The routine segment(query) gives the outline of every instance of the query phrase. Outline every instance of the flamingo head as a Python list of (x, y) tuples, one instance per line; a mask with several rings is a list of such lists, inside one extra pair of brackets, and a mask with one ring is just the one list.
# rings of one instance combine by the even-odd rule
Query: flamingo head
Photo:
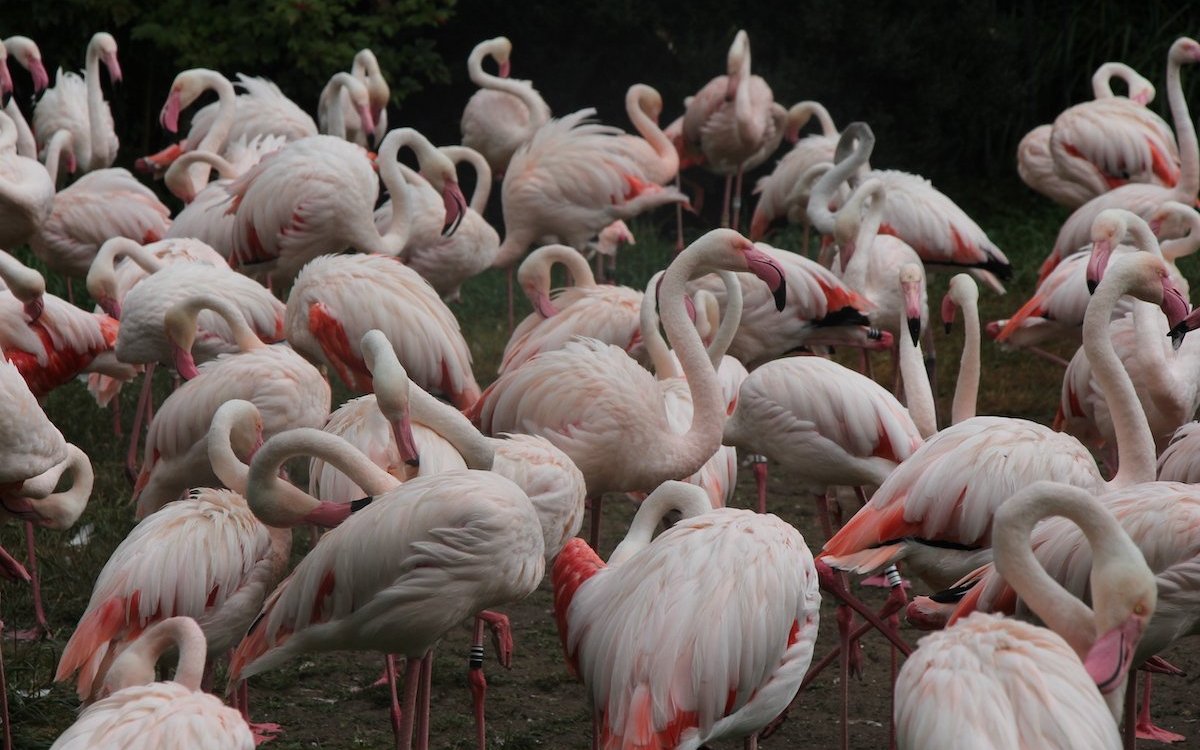
[(663, 107), (663, 101), (660, 93), (652, 87), (644, 84), (635, 84), (638, 100), (638, 104), (640, 108), (651, 120), (657, 124), (661, 115)]
[(1169, 61), (1178, 64), (1200, 62), (1200, 43), (1188, 37), (1181, 37), (1172, 44), (1169, 53)]
[(40, 57), (31, 57), (27, 61), (26, 66), (32, 78), (35, 93), (44, 90), (49, 84), (49, 76)]
[(766, 283), (771, 291), (777, 312), (782, 311), (786, 303), (786, 281), (784, 273), (779, 264), (766, 252), (744, 237), (737, 235), (744, 245), (739, 245), (749, 271)]
[(729, 50), (727, 58), (727, 85), (725, 96), (727, 102), (733, 101), (738, 89), (742, 82), (749, 74), (750, 62), (750, 55), (748, 35), (744, 30), (739, 30)]
[(1086, 272), (1087, 285), (1089, 294), (1094, 293), (1102, 278), (1110, 261), (1114, 248), (1124, 236), (1127, 226), (1126, 211), (1119, 209), (1107, 209), (1099, 214), (1094, 221), (1091, 230), (1092, 249)]
[(23, 308), (25, 313), (28, 318), (28, 323), (35, 323), (41, 316), (44, 310), (44, 294), (39, 294), (23, 302)]
[(118, 50), (116, 41), (111, 35), (105, 32), (101, 32), (94, 35), (92, 43), (97, 46), (99, 59), (103, 62), (109, 73), (110, 78), (114, 83), (122, 81), (122, 74), (117, 55)]
[(914, 344), (920, 340), (921, 328), (921, 316), (920, 293), (925, 282), (923, 270), (919, 264), (907, 263), (900, 269), (899, 278), (908, 330)]
[(211, 72), (204, 69), (194, 69), (181, 72), (175, 78), (165, 103), (160, 113), (160, 123), (170, 132), (174, 133), (178, 131), (179, 114), (189, 106), (207, 89), (206, 74)]
[(941, 303), (941, 314), (946, 334), (949, 333), (955, 319), (957, 308), (969, 305), (977, 305), (978, 297), (978, 286), (968, 274), (957, 274), (951, 279), (948, 290)]
[(115, 319), (120, 319), (122, 309), (119, 301), (113, 296), (105, 294), (96, 298), (96, 302), (106, 314)]
[(545, 319), (555, 316), (559, 311), (552, 301), (547, 289), (530, 287), (523, 289), (528, 297), (537, 313)]
[(164, 315), (164, 327), (171, 345), (173, 362), (179, 375), (186, 380), (196, 377), (198, 373), (191, 350), (196, 336), (198, 311), (187, 303), (191, 300), (179, 303), (168, 309)]
[(1085, 668), (1103, 695), (1125, 685), (1128, 671), (1134, 662), (1134, 652), (1157, 606), (1157, 590), (1155, 579), (1141, 552), (1125, 534), (1112, 543), (1123, 550), (1121, 554), (1105, 555), (1106, 560), (1096, 562), (1091, 575), (1093, 590), (1093, 607), (1096, 638), (1083, 659)]
[(460, 188), (456, 179), (449, 179), (444, 182), (442, 190), (443, 203), (445, 210), (445, 218), (442, 235), (448, 237), (453, 235), (460, 225), (467, 209), (467, 202)]
[(511, 75), (511, 67), (510, 58), (512, 47), (511, 41), (506, 37), (498, 37), (486, 43), (488, 52), (498, 65), (498, 76), (505, 79)]

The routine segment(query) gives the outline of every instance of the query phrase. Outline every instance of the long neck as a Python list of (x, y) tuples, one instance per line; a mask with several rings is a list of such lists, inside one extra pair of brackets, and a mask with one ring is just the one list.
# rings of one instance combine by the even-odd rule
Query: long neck
[(928, 439), (937, 432), (936, 409), (932, 390), (924, 363), (921, 347), (918, 342), (914, 342), (909, 331), (906, 317), (901, 310), (899, 324), (900, 329), (899, 344), (899, 361), (907, 409), (922, 438)]
[(12, 118), (5, 113), (0, 112), (0, 153), (12, 153), (16, 148), (18, 136), (18, 131), (15, 123)]
[(105, 690), (112, 692), (128, 687), (153, 683), (155, 665), (168, 650), (177, 647), (179, 655), (173, 681), (192, 691), (199, 691), (204, 671), (207, 649), (203, 632), (195, 621), (187, 617), (172, 617), (154, 624), (130, 645), (112, 664), (105, 679)]
[(7, 252), (0, 250), (0, 278), (17, 299), (23, 302), (29, 301), (45, 293), (45, 282), (40, 273), (26, 266)]
[(564, 245), (555, 244), (542, 247), (530, 254), (522, 263), (517, 276), (523, 282), (527, 279), (535, 282), (536, 292), (548, 295), (551, 287), (551, 272), (554, 265), (559, 264), (565, 266), (571, 278), (571, 286), (583, 288), (591, 288), (596, 286), (594, 276), (586, 259), (574, 248)]
[(746, 44), (744, 56), (742, 57), (739, 76), (740, 80), (734, 101), (735, 113), (735, 120), (742, 143), (757, 143), (761, 137), (765, 123), (762, 118), (756, 116), (751, 99), (751, 64), (749, 46)]
[(664, 166), (664, 172), (678, 172), (679, 155), (671, 141), (657, 124), (643, 109), (642, 96), (654, 91), (647, 86), (635, 85), (629, 89), (626, 95), (626, 108), (628, 117), (636, 130), (651, 147)]
[(714, 368), (719, 368), (722, 359), (728, 350), (740, 326), (743, 312), (743, 294), (741, 285), (734, 273), (726, 270), (719, 270), (718, 275), (724, 284), (726, 292), (726, 306), (715, 336), (707, 349), (710, 362)]
[(246, 499), (254, 514), (267, 525), (282, 526), (292, 525), (319, 506), (316, 499), (278, 478), (279, 470), (287, 460), (299, 456), (316, 456), (338, 469), (372, 496), (384, 493), (398, 485), (397, 480), (375, 464), (364, 454), (342, 438), (313, 428), (296, 428), (276, 435), (270, 439), (257, 451), (246, 476)]
[[(196, 145), (195, 150), (213, 153), (221, 153), (236, 120), (236, 93), (231, 82), (221, 74), (211, 70), (204, 70), (196, 74), (203, 82), (205, 88), (214, 90), (218, 97), (218, 105), (216, 115), (203, 139)], [(198, 160), (188, 171), (194, 190), (199, 191), (208, 181), (212, 163)]]
[(1110, 268), (1088, 305), (1083, 326), (1083, 347), (1100, 390), (1109, 408), (1115, 433), (1119, 468), (1110, 483), (1111, 487), (1122, 487), (1153, 481), (1156, 475), (1155, 445), (1146, 417), (1131, 380), (1116, 354), (1109, 332), (1112, 311), (1129, 286), (1128, 274), (1121, 271), (1132, 267), (1127, 265)]
[(363, 85), (349, 73), (339, 72), (330, 79), (321, 95), (321, 99), (327, 101), (327, 108), (326, 134), (342, 139), (346, 137), (345, 119), (346, 115), (343, 105), (349, 101), (342, 94), (349, 94), (350, 81), (354, 81), (360, 85)]
[(703, 464), (719, 447), (726, 415), (724, 402), (715, 372), (696, 330), (689, 318), (684, 305), (685, 283), (700, 270), (706, 259), (706, 245), (695, 242), (691, 247), (679, 254), (666, 271), (660, 291), (660, 315), (667, 338), (683, 369), (693, 399), (693, 417), (688, 430), (681, 434), (663, 435), (665, 469), (677, 466), (695, 466), (684, 473), (690, 473)]
[(89, 293), (98, 300), (107, 297), (116, 297), (116, 281), (115, 266), (117, 258), (124, 257), (135, 263), (148, 273), (153, 274), (162, 268), (162, 262), (134, 240), (122, 237), (115, 237), (106, 241), (100, 248), (88, 271), (86, 282)]
[(977, 411), (977, 399), (981, 370), (981, 359), (980, 355), (981, 339), (979, 315), (976, 297), (970, 297), (962, 306), (964, 330), (964, 341), (951, 415), (951, 423), (955, 424), (975, 416)]
[(1195, 253), (1200, 247), (1200, 213), (1181, 204), (1182, 212), (1186, 224), (1187, 234), (1182, 237), (1166, 240), (1162, 240), (1159, 244), (1163, 257), (1172, 262)]
[(476, 176), (475, 186), (470, 201), (470, 208), (478, 214), (482, 215), (485, 211), (490, 195), (492, 180), (492, 171), (486, 160), (480, 153), (466, 146), (444, 146), (439, 149), (456, 164), (466, 161), (475, 170)]
[(59, 180), (59, 168), (62, 154), (70, 150), (73, 144), (73, 137), (70, 131), (62, 129), (55, 132), (51, 137), (45, 148), (45, 167), (56, 187)]
[(68, 489), (48, 495), (41, 499), (31, 501), (42, 520), (40, 524), (53, 529), (67, 529), (75, 523), (83, 512), (91, 495), (94, 485), (94, 471), (87, 454), (72, 444), (67, 443), (67, 459), (63, 466), (65, 471), (69, 471), (71, 476), (71, 485)]
[(216, 169), (220, 178), (225, 179), (234, 179), (240, 174), (234, 165), (222, 156), (208, 151), (197, 150), (185, 153), (178, 157), (168, 169), (164, 177), (164, 182), (173, 193), (177, 193), (176, 187), (182, 188), (181, 181), (185, 179), (190, 183), (190, 190), (202, 189), (208, 177), (207, 172), (202, 176), (202, 182), (193, 182), (192, 166), (198, 164), (204, 164)]
[(469, 74), (472, 81), (480, 87), (506, 93), (518, 98), (526, 107), (530, 115), (530, 126), (535, 129), (545, 122), (549, 114), (549, 109), (540, 95), (526, 82), (492, 75), (483, 70), (482, 65), (483, 58), (491, 54), (490, 50), (485, 47), (478, 47), (472, 53), (468, 61)]
[(85, 69), (85, 82), (87, 94), (89, 130), (92, 164), (79, 166), (93, 168), (103, 160), (100, 151), (104, 142), (105, 130), (105, 122), (103, 116), (103, 108), (107, 106), (103, 98), (99, 74), (100, 48), (94, 41), (88, 45)]
[(819, 103), (814, 101), (805, 102), (811, 111), (812, 115), (816, 116), (824, 136), (832, 137), (839, 135), (836, 127), (827, 109)]
[(664, 272), (658, 272), (652, 277), (642, 298), (639, 310), (639, 323), (643, 345), (652, 364), (656, 377), (660, 380), (683, 376), (676, 361), (671, 355), (669, 348), (659, 331), (659, 321), (657, 311), (657, 296), (659, 280)]
[(188, 319), (193, 338), (196, 327), (198, 315), (201, 310), (208, 309), (219, 315), (228, 325), (233, 335), (234, 340), (240, 351), (247, 352), (263, 348), (267, 346), (255, 333), (248, 323), (238, 307), (223, 298), (210, 294), (197, 294), (179, 305)]
[[(835, 219), (829, 208), (838, 186), (847, 181), (868, 159), (874, 144), (873, 136), (867, 137), (859, 137), (856, 145), (848, 156), (835, 164), (833, 168), (820, 177), (812, 189), (808, 205), (808, 214), (814, 228), (823, 234), (833, 234)], [(848, 138), (847, 134), (843, 132), (843, 139)]]
[(621, 564), (648, 545), (652, 539), (655, 530), (666, 514), (673, 509), (680, 512), (684, 520), (713, 510), (705, 491), (696, 486), (673, 480), (663, 484), (649, 495), (640, 506), (625, 537), (614, 550), (606, 563), (610, 566)]
[(1110, 538), (1123, 532), (1111, 514), (1101, 512), (1097, 502), (1086, 490), (1058, 483), (1038, 482), (1004, 503), (996, 514), (993, 525), (992, 542), (996, 570), (1013, 588), (1034, 613), (1049, 627), (1065, 639), (1080, 658), (1086, 655), (1097, 635), (1093, 612), (1088, 606), (1067, 591), (1045, 571), (1032, 552), (1030, 538), (1033, 527), (1042, 519), (1052, 516), (1064, 516), (1080, 527), (1092, 547), (1094, 560), (1098, 560), (1111, 549)]
[(1189, 204), (1194, 203), (1200, 190), (1200, 145), (1181, 84), (1181, 61), (1176, 55), (1170, 55), (1167, 72), (1167, 86), (1168, 100), (1174, 123), (1181, 161), (1181, 173), (1179, 181), (1174, 190), (1180, 201)]
[(869, 271), (871, 255), (874, 251), (874, 244), (881, 225), (885, 195), (883, 185), (875, 181), (870, 181), (858, 188), (847, 202), (835, 215), (835, 228), (839, 229), (845, 224), (847, 229), (853, 227), (857, 218), (857, 224), (853, 239), (853, 251), (848, 261), (844, 261), (843, 279), (850, 288), (864, 288)]
[(407, 243), (411, 230), (410, 203), (408, 199), (408, 187), (398, 157), (402, 147), (412, 145), (420, 155), (423, 146), (429, 145), (427, 140), (414, 130), (407, 128), (392, 131), (385, 139), (379, 150), (376, 161), (381, 178), (391, 198), (392, 204), (392, 217), (386, 229), (381, 235), (372, 225), (362, 230), (373, 234), (379, 248), (378, 252), (393, 256), (398, 255)]
[(1091, 79), (1094, 99), (1113, 98), (1115, 94), (1111, 87), (1111, 79), (1115, 77), (1124, 80), (1128, 88), (1133, 83), (1130, 74), (1134, 72), (1122, 63), (1108, 62), (1097, 68)]

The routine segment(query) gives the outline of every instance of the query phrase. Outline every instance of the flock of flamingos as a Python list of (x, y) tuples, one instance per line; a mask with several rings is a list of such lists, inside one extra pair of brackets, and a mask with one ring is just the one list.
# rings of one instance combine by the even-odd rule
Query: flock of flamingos
[[(528, 596), (549, 572), (566, 666), (588, 687), (598, 748), (697, 748), (724, 738), (755, 738), (785, 715), (813, 661), (822, 591), (837, 598), (843, 690), (866, 627), (878, 628), (907, 658), (895, 678), (894, 733), (899, 748), (1119, 748), (1141, 738), (1181, 740), (1149, 721), (1149, 671), (1173, 671), (1157, 654), (1200, 622), (1200, 453), (1200, 342), (1176, 259), (1200, 248), (1200, 151), (1179, 79), (1183, 65), (1200, 62), (1200, 43), (1180, 37), (1167, 52), (1166, 87), (1174, 129), (1146, 107), (1156, 88), (1128, 67), (1110, 62), (1095, 74), (1095, 99), (1070, 108), (1021, 142), (1019, 172), (1030, 186), (1070, 208), (1033, 297), (988, 333), (1037, 355), (1043, 341), (1079, 340), (1082, 348), (1066, 366), (1057, 431), (1027, 420), (974, 415), (980, 371), (979, 284), (1002, 291), (1009, 260), (959, 207), (920, 176), (870, 167), (874, 135), (863, 122), (838, 130), (819, 103), (781, 107), (751, 67), (748, 37), (736, 34), (724, 73), (699, 88), (676, 123), (660, 130), (661, 96), (647, 84), (630, 86), (626, 107), (638, 136), (595, 121), (591, 109), (556, 118), (529, 82), (509, 78), (511, 44), (503, 37), (479, 43), (467, 63), (478, 90), (462, 114), (462, 145), (437, 148), (412, 128), (387, 129), (388, 87), (368, 49), (322, 91), (317, 122), (266, 80), (196, 68), (176, 75), (160, 117), (170, 133), (201, 94), (216, 92), (176, 145), (138, 161), (185, 204), (174, 216), (146, 185), (113, 163), (119, 144), (100, 78), (121, 79), (116, 42), (104, 32), (90, 39), (83, 76), (59, 70), (53, 87), (33, 41), (13, 36), (0, 47), (41, 93), (28, 121), (12, 98), (0, 118), (0, 248), (28, 248), (50, 271), (87, 286), (95, 313), (46, 292), (42, 275), (0, 252), (0, 504), (30, 535), (24, 563), (0, 549), (0, 571), (38, 594), (32, 529), (68, 529), (84, 510), (93, 482), (87, 452), (66, 442), (38, 401), (83, 374), (101, 406), (141, 377), (128, 463), (138, 524), (107, 561), (57, 667), (56, 680), (73, 681), (85, 707), (53, 748), (250, 748), (279, 728), (250, 722), (245, 680), (309, 652), (346, 649), (384, 653), (398, 747), (427, 746), (431, 649), (475, 617), (471, 672), (479, 747), (485, 747), (483, 637), (490, 628), (507, 655), (508, 620), (493, 609)], [(622, 220), (663, 206), (687, 207), (677, 174), (696, 165), (726, 176), (724, 224), (697, 238), (641, 291), (596, 281), (632, 237)], [(514, 275), (535, 309), (512, 332), (497, 379), (481, 390), (452, 308), (463, 281), (495, 267)], [(940, 316), (964, 318), (966, 339), (950, 424), (939, 431), (921, 344), (930, 345), (926, 270), (955, 271)], [(782, 219), (823, 235), (821, 263), (739, 235), (743, 172), (771, 159), (784, 138), (794, 144), (760, 183), (748, 232), (757, 241)], [(768, 460), (817, 500), (826, 538), (818, 558), (793, 526), (764, 511)], [(607, 562), (596, 554), (602, 495), (623, 492), (641, 502), (629, 531)], [(845, 346), (890, 353), (900, 374), (890, 388), (821, 356), (785, 356)], [(759, 481), (758, 511), (729, 508), (741, 449)], [(882, 611), (866, 606), (849, 587), (850, 571), (890, 589)], [(329, 528), (289, 574), (292, 527)], [(149, 383), (155, 367), (172, 368), (181, 384), (156, 406)], [(500, 180), (504, 240), (483, 217), (493, 180)], [(844, 523), (828, 492), (851, 487), (865, 504)], [(899, 612), (932, 633), (914, 650), (898, 635)], [(286, 480), (285, 461), (311, 458), (308, 490)], [(477, 189), (468, 204), (457, 183), (462, 161), (475, 168)], [(332, 410), (329, 377), (362, 395)], [(213, 696), (213, 662), (231, 651), (227, 684)], [(154, 681), (159, 657), (178, 652), (173, 681)], [(910, 600), (897, 567), (936, 595)], [(1132, 674), (1149, 669), (1136, 720)], [(566, 265), (571, 285), (551, 290), (552, 266)], [(14, 89), (8, 68), (0, 64), (0, 93)], [(413, 150), (420, 170), (402, 164), (400, 151)], [(1110, 78), (1124, 78), (1128, 96), (1113, 94)], [(590, 507), (590, 543), (577, 536)], [(822, 132), (798, 137), (813, 116)]]

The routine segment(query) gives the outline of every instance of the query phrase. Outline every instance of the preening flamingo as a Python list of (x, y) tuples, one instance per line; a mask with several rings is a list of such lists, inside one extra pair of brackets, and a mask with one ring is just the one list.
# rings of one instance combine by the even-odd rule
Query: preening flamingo
[(995, 508), (1015, 492), (1033, 482), (1046, 479), (1091, 490), (1123, 487), (1154, 480), (1155, 445), (1132, 385), (1114, 352), (1106, 330), (1113, 306), (1123, 293), (1162, 306), (1171, 326), (1183, 318), (1186, 307), (1161, 260), (1143, 252), (1120, 259), (1094, 294), (1085, 322), (1084, 345), (1113, 414), (1120, 468), (1106, 486), (1093, 457), (1079, 441), (1026, 420), (992, 417), (969, 418), (939, 432), (893, 472), (866, 505), (826, 544), (824, 557), (834, 567), (864, 573), (905, 558), (909, 570), (937, 590), (945, 589), (990, 558), (991, 523)]
[(72, 136), (72, 150), (77, 167), (85, 172), (111, 166), (117, 156), (118, 142), (110, 109), (102, 94), (99, 71), (99, 65), (102, 60), (109, 72), (110, 80), (115, 83), (121, 81), (121, 71), (117, 57), (117, 45), (112, 35), (106, 32), (98, 32), (91, 39), (87, 47), (84, 77), (58, 69), (54, 86), (45, 92), (34, 109), (33, 128), (38, 144), (46, 145), (57, 130), (68, 130)]
[[(622, 544), (613, 552), (607, 567), (582, 539), (572, 540), (554, 564), (555, 614), (569, 670), (585, 682), (599, 729), (599, 747), (668, 747), (694, 749), (725, 738), (753, 736), (786, 706), (798, 689), (813, 654), (819, 619), (820, 595), (812, 557), (798, 531), (774, 516), (737, 509), (711, 509), (702, 490), (680, 482), (665, 482), (645, 499)], [(652, 531), (670, 507), (683, 511), (684, 519), (650, 542)]]
[[(184, 750), (190, 748), (224, 748), (228, 750), (254, 750), (255, 740), (238, 710), (224, 706), (217, 697), (201, 693), (200, 686), (205, 666), (204, 634), (191, 618), (178, 617), (162, 621), (148, 629), (138, 643), (125, 651), (112, 667), (104, 691), (107, 696), (84, 709), (77, 720), (52, 745), (53, 750)], [(165, 652), (178, 648), (179, 662), (172, 681), (153, 682), (155, 664)]]
[[(468, 101), (461, 119), (462, 144), (482, 153), (495, 176), (499, 178), (505, 175), (513, 155), (541, 127), (551, 118), (550, 108), (529, 81), (509, 79), (511, 43), (506, 37), (499, 37), (478, 43), (468, 57), (468, 70), (471, 80), (480, 87)], [(499, 76), (494, 76), (483, 71), (482, 62), (488, 56), (499, 64)]]
[(1189, 205), (1194, 205), (1200, 192), (1200, 147), (1182, 88), (1180, 76), (1182, 65), (1200, 62), (1200, 43), (1182, 36), (1174, 42), (1169, 50), (1166, 75), (1168, 99), (1178, 141), (1181, 168), (1178, 182), (1172, 187), (1137, 183), (1124, 185), (1097, 196), (1074, 211), (1060, 229), (1051, 252), (1042, 264), (1039, 273), (1039, 281), (1045, 278), (1063, 258), (1076, 251), (1087, 242), (1092, 224), (1100, 212), (1109, 208), (1124, 208), (1146, 219), (1166, 201), (1176, 201)]
[[(1011, 277), (1010, 262), (978, 225), (949, 198), (924, 178), (900, 171), (872, 169), (863, 179), (874, 177), (882, 181), (888, 197), (879, 231), (899, 237), (914, 249), (930, 269), (966, 270), (1001, 294), (1004, 290), (1000, 281)], [(872, 153), (875, 141), (874, 135), (867, 123), (855, 122), (843, 129), (838, 146), (838, 159), (833, 169), (824, 174), (813, 187), (808, 206), (808, 216), (814, 227), (823, 234), (833, 234), (835, 221), (830, 206), (837, 187), (858, 174)]]
[(784, 274), (772, 257), (732, 230), (712, 230), (675, 258), (664, 276), (660, 290), (662, 321), (669, 341), (678, 356), (692, 396), (693, 416), (687, 432), (675, 432), (667, 418), (661, 392), (653, 377), (617, 347), (586, 339), (570, 343), (563, 349), (541, 353), (523, 366), (502, 376), (485, 391), (471, 415), (485, 433), (518, 432), (543, 435), (570, 456), (584, 474), (592, 504), (594, 533), (597, 528), (600, 500), (604, 492), (647, 491), (669, 478), (688, 476), (700, 468), (718, 449), (726, 408), (713, 367), (683, 305), (684, 283), (692, 275), (721, 268), (749, 271), (763, 279), (781, 308), (785, 299)]
[[(514, 330), (506, 345), (498, 371), (500, 375), (519, 367), (540, 352), (558, 349), (577, 336), (589, 337), (631, 352), (641, 341), (638, 316), (642, 293), (628, 287), (596, 283), (590, 267), (582, 255), (573, 248), (562, 245), (546, 245), (530, 253), (520, 264), (517, 279), (534, 309)], [(555, 264), (564, 264), (571, 280), (570, 286), (559, 288), (551, 298), (551, 271)]]
[[(926, 637), (905, 663), (897, 680), (895, 715), (899, 748), (939, 750), (988, 743), (1055, 748), (1121, 748), (1115, 719), (1121, 718), (1126, 673), (1135, 662), (1135, 650), (1157, 606), (1154, 578), (1141, 553), (1113, 517), (1087, 490), (1042, 481), (1023, 490), (996, 510), (994, 525), (995, 566), (1051, 630), (992, 615), (974, 614), (942, 632)], [(1064, 516), (1080, 527), (1097, 555), (1091, 574), (1092, 605), (1091, 609), (1048, 576), (1030, 550), (1029, 537), (1035, 523), (1050, 515)]]
[(0, 111), (0, 248), (15, 248), (27, 242), (51, 213), (55, 192), (54, 183), (47, 171), (34, 159), (19, 155), (16, 150), (17, 130), (11, 118)]
[[(230, 264), (244, 271), (269, 277), (276, 285), (289, 286), (302, 267), (313, 258), (353, 247), (361, 252), (397, 256), (406, 243), (410, 218), (406, 211), (394, 210), (390, 226), (382, 233), (376, 229), (372, 216), (380, 184), (363, 148), (330, 136), (315, 136), (290, 143), (265, 158), (228, 187), (233, 199), (230, 209), (236, 211), (237, 231)], [(395, 205), (406, 189), (397, 158), (401, 147), (412, 146), (433, 186), (441, 192), (445, 206), (445, 229), (453, 232), (466, 205), (457, 183), (453, 164), (414, 129), (392, 130), (381, 144), (376, 164)]]
[[(3, 44), (4, 50), (0, 50), (0, 58), (7, 57), (14, 59), (29, 72), (32, 80), (34, 94), (41, 92), (49, 83), (49, 77), (42, 61), (40, 50), (36, 43), (28, 37), (16, 35), (4, 39)], [(37, 158), (37, 146), (30, 126), (17, 104), (16, 97), (12, 96), (4, 106), (4, 111), (14, 122), (18, 131), (16, 148), (19, 155), (29, 158)], [(13, 88), (11, 76), (1, 60), (0, 66), (6, 69), (0, 71), (0, 92), (12, 92)]]
[[(345, 138), (365, 148), (370, 137), (376, 143), (380, 143), (388, 131), (387, 107), (390, 97), (390, 88), (382, 73), (377, 58), (371, 49), (365, 48), (358, 51), (353, 58), (350, 74), (363, 83), (367, 89), (369, 105), (370, 121), (374, 123), (374, 128), (369, 131), (363, 127), (364, 119), (347, 106), (348, 95), (342, 93), (339, 97), (341, 109), (344, 118)], [(331, 104), (323, 96), (318, 105), (318, 119), (321, 119), (322, 105)]]
[(384, 331), (415, 381), (423, 387), (445, 394), (463, 410), (476, 401), (480, 392), (471, 368), (471, 355), (456, 318), (428, 283), (397, 259), (376, 255), (340, 255), (317, 257), (298, 275), (288, 300), (285, 326), (288, 340), (295, 349), (313, 361), (328, 364), (348, 387), (358, 391), (371, 391), (371, 379), (360, 348), (362, 335), (375, 327)]
[(365, 83), (350, 73), (340, 72), (333, 75), (322, 91), (318, 108), (318, 122), (322, 133), (345, 139), (357, 145), (366, 146), (364, 137), (364, 143), (358, 143), (358, 138), (348, 135), (349, 123), (347, 112), (354, 112), (358, 125), (356, 135), (360, 132), (375, 132), (375, 127), (371, 110), (369, 92)]
[[(157, 411), (147, 433), (143, 462), (134, 491), (138, 518), (148, 515), (192, 487), (214, 485), (215, 479), (204, 439), (217, 408), (228, 399), (241, 398), (256, 404), (262, 414), (265, 435), (269, 436), (295, 426), (320, 427), (328, 416), (331, 396), (329, 386), (319, 371), (286, 345), (266, 345), (255, 335), (236, 306), (210, 293), (198, 293), (172, 305), (162, 318), (175, 355), (177, 371), (189, 381), (173, 392)], [(196, 335), (198, 314), (205, 308), (219, 313), (231, 330), (241, 352), (220, 357), (197, 368), (190, 353)]]
[[(749, 236), (756, 241), (762, 239), (773, 221), (783, 218), (792, 221), (793, 214), (807, 228), (809, 224), (806, 213), (809, 191), (796, 192), (795, 187), (809, 169), (826, 162), (833, 163), (839, 134), (825, 106), (812, 100), (794, 104), (789, 113), (796, 113), (794, 131), (790, 129), (787, 135), (795, 144), (776, 165), (772, 173), (759, 179), (754, 189), (759, 198), (752, 216)], [(820, 125), (821, 132), (798, 140), (798, 133), (814, 115)]]

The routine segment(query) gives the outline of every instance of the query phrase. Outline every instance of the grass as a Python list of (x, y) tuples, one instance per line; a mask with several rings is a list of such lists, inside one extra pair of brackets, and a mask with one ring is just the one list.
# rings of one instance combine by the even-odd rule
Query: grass
[[(81, 384), (73, 383), (52, 393), (45, 408), (69, 441), (86, 448), (97, 472), (92, 500), (76, 528), (66, 532), (39, 531), (39, 562), (53, 637), (38, 644), (3, 642), (16, 747), (31, 750), (46, 748), (73, 719), (78, 704), (70, 690), (50, 685), (58, 655), (88, 599), (94, 579), (113, 549), (133, 526), (128, 484), (122, 472), (124, 441), (113, 438), (111, 413), (97, 408)], [(290, 716), (292, 725), (320, 715), (320, 725), (310, 730), (294, 727), (273, 746), (280, 749), (322, 747), (375, 747), (386, 745), (389, 732), (384, 714), (386, 700), (382, 692), (361, 689), (378, 671), (373, 655), (318, 655), (256, 680), (252, 703), (259, 717)], [(549, 610), (551, 605), (544, 589), (515, 609), (528, 625), (518, 634), (518, 670), (491, 675), (500, 708), (493, 710), (492, 746), (508, 748), (579, 746), (579, 731), (586, 731), (588, 717), (580, 688), (563, 670)], [(982, 321), (1008, 316), (1031, 291), (1038, 264), (1050, 248), (1064, 213), (1025, 193), (998, 194), (990, 189), (954, 197), (978, 218), (989, 235), (1009, 256), (1017, 270), (1006, 297), (981, 293)], [(980, 413), (1024, 416), (1048, 423), (1057, 403), (1061, 370), (1026, 355), (1002, 351), (985, 339)], [(474, 355), (476, 376), (484, 385), (493, 377), (507, 334), (504, 277), (491, 272), (466, 283), (456, 312)], [(466, 639), (454, 635), (440, 652), (434, 693), (449, 695), (454, 710), (435, 713), (433, 733), (443, 747), (473, 747), (473, 730), (465, 706), (465, 678), (461, 669)], [(670, 258), (673, 219), (666, 211), (634, 224), (637, 246), (622, 251), (615, 280), (638, 287)], [(939, 414), (947, 414), (962, 333), (943, 336), (938, 329)], [(27, 587), (10, 585), (3, 588), (3, 614), (8, 627), (26, 627), (34, 620)], [(9, 523), (0, 528), (0, 543), (12, 551), (23, 549), (20, 527)], [(934, 275), (929, 295), (931, 318), (935, 318), (949, 276)], [(798, 249), (800, 232), (788, 228), (771, 240), (788, 249)], [(812, 512), (800, 501), (775, 509), (790, 520)], [(127, 422), (133, 412), (134, 388), (121, 394), (122, 414)], [(627, 504), (607, 503), (620, 518), (628, 519)], [(76, 544), (72, 541), (84, 528), (92, 534), (89, 542)], [(301, 533), (294, 555), (298, 558), (307, 546)], [(605, 525), (615, 534), (625, 526), (610, 519)], [(701, 233), (700, 225), (689, 223), (689, 240)], [(339, 404), (349, 394), (336, 387), (334, 402)], [(165, 377), (157, 384), (162, 398), (167, 388)]]

